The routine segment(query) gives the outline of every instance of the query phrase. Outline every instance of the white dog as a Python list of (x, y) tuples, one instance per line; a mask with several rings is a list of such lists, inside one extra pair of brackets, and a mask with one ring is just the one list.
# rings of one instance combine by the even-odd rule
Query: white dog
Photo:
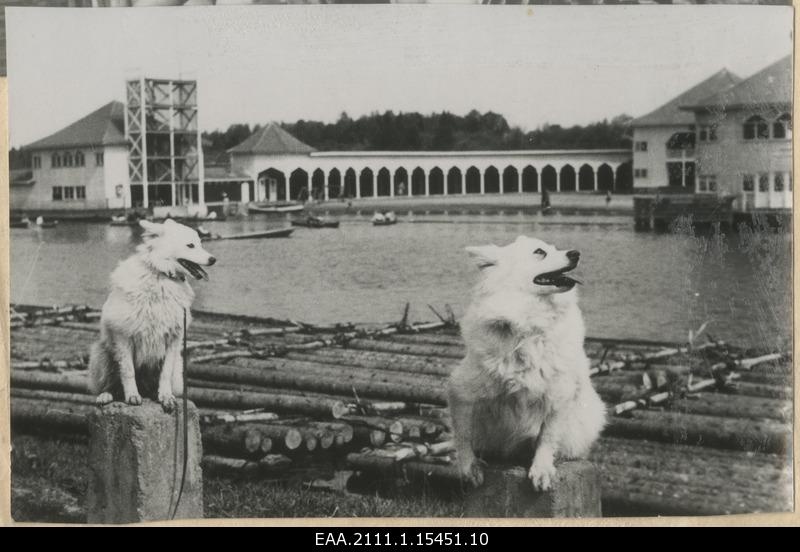
[(111, 292), (102, 309), (100, 340), (93, 345), (89, 362), (90, 390), (97, 395), (97, 404), (107, 404), (117, 397), (132, 405), (141, 404), (140, 386), (146, 396), (153, 395), (168, 412), (175, 407), (175, 394), (181, 395), (183, 391), (183, 366), (181, 348), (184, 331), (184, 315), (188, 326), (194, 293), (187, 280), (187, 276), (207, 280), (207, 274), (199, 265), (213, 265), (217, 260), (201, 247), (200, 238), (195, 230), (168, 219), (163, 225), (142, 220), (140, 224), (145, 230), (144, 243), (138, 246), (135, 254), (120, 263), (111, 276)]
[(449, 382), (449, 401), (461, 477), (477, 486), (483, 482), (483, 470), (475, 452), (507, 458), (521, 454), (533, 455), (529, 476), (535, 489), (546, 490), (551, 487), (555, 474), (554, 457), (576, 458), (584, 456), (603, 428), (606, 408), (590, 383), (589, 363), (583, 348), (584, 326), (574, 287), (578, 282), (565, 273), (578, 266), (579, 251), (561, 251), (537, 239), (521, 236), (513, 243), (502, 248), (494, 245), (466, 248), (481, 269), (482, 277), (460, 326), (467, 350), (465, 359), (454, 369)]

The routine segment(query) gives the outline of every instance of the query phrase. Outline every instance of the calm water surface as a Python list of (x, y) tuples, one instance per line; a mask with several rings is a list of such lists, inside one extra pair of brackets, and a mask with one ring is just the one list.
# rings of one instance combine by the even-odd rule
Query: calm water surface
[[(207, 282), (198, 282), (196, 308), (316, 322), (387, 322), (399, 319), (408, 300), (414, 320), (433, 320), (428, 303), (441, 311), (448, 303), (459, 316), (466, 306), (477, 274), (463, 247), (490, 243), (507, 244), (521, 234), (534, 236), (563, 248), (579, 249), (583, 257), (575, 276), (585, 284), (579, 289), (588, 335), (681, 340), (707, 320), (712, 337), (753, 345), (784, 346), (790, 334), (790, 237), (788, 233), (766, 236), (756, 243), (738, 236), (715, 239), (633, 232), (631, 218), (607, 215), (542, 216), (509, 211), (494, 214), (467, 213), (461, 214), (434, 213), (407, 215), (395, 226), (374, 228), (369, 222), (370, 214), (342, 216), (340, 229), (312, 230), (298, 227), (289, 239), (277, 239), (209, 242), (204, 246), (218, 258)], [(129, 255), (140, 241), (140, 229), (83, 223), (62, 223), (55, 229), (11, 229), (11, 301), (42, 304), (81, 303), (101, 307), (108, 290), (108, 276), (119, 260)], [(205, 227), (221, 235), (288, 225), (286, 220), (261, 216), (244, 220), (213, 222)]]

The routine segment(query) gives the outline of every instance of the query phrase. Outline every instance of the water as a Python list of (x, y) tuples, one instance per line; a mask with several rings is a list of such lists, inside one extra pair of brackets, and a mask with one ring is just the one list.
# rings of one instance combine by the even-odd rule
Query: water
[[(204, 246), (220, 260), (209, 270), (211, 281), (195, 283), (198, 309), (317, 322), (391, 322), (401, 318), (405, 302), (410, 302), (412, 320), (435, 320), (428, 303), (441, 312), (449, 303), (458, 317), (467, 305), (477, 274), (463, 247), (489, 243), (506, 244), (521, 234), (532, 235), (563, 248), (579, 249), (583, 257), (575, 276), (585, 284), (579, 289), (588, 335), (686, 341), (688, 333), (708, 321), (707, 331), (715, 338), (756, 346), (786, 347), (790, 336), (791, 243), (789, 233), (755, 235), (758, 240), (734, 236), (717, 239), (633, 232), (630, 216), (596, 215), (546, 216), (508, 211), (494, 214), (464, 213), (401, 214), (401, 224), (375, 228), (369, 222), (370, 213), (340, 216), (341, 228), (318, 230), (297, 228), (290, 239), (277, 239), (209, 242)], [(100, 307), (107, 293), (108, 276), (119, 261), (131, 253), (140, 239), (139, 228), (113, 227), (101, 224), (62, 223), (55, 229), (11, 229), (11, 302), (44, 304), (83, 303)], [(222, 235), (287, 225), (287, 220), (257, 216), (244, 220), (207, 223), (209, 229)]]

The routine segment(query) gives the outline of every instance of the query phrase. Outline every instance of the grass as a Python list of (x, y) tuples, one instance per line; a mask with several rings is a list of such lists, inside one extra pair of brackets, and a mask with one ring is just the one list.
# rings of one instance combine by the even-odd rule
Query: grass
[[(359, 495), (309, 489), (300, 482), (279, 482), (217, 476), (204, 479), (204, 509), (206, 518), (333, 517), (459, 517), (463, 515), (462, 502), (447, 500), (430, 495), (400, 496), (392, 499), (371, 495)], [(18, 521), (55, 522), (85, 522), (88, 446), (85, 439), (26, 435), (12, 435), (12, 518)]]

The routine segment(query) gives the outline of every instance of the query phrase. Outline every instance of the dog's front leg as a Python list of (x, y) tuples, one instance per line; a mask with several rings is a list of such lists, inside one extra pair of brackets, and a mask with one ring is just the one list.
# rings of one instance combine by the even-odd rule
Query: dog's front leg
[(181, 370), (181, 339), (176, 339), (168, 346), (159, 379), (158, 390), (158, 400), (162, 407), (166, 412), (170, 412), (174, 409), (176, 402), (174, 394), (173, 380), (175, 372)]
[(474, 437), (474, 400), (465, 396), (452, 382), (449, 389), (449, 405), (453, 428), (458, 467), (462, 478), (475, 486), (480, 486), (483, 482), (483, 467), (480, 461), (475, 455), (473, 447)]
[(119, 369), (119, 373), (120, 381), (123, 391), (125, 402), (131, 405), (139, 405), (143, 402), (139, 393), (135, 377), (135, 370), (133, 356), (130, 340), (126, 337), (117, 334), (114, 338), (114, 350)]
[(557, 413), (553, 413), (546, 418), (541, 428), (536, 449), (528, 475), (533, 485), (536, 490), (546, 491), (550, 489), (555, 481), (556, 473), (556, 469), (554, 464), (560, 424), (560, 415)]

